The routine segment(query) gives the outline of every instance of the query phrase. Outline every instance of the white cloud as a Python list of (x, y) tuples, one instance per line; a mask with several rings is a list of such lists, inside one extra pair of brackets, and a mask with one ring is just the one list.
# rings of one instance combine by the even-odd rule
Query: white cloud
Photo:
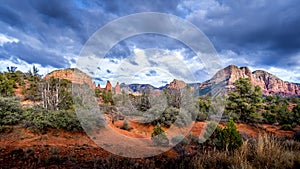
[(19, 39), (9, 36), (5, 35), (0, 33), (0, 46), (2, 46), (6, 43), (14, 43), (12, 42), (18, 43), (19, 41)]
[(272, 67), (262, 67), (264, 68), (258, 67), (250, 67), (250, 68), (252, 71), (257, 70), (263, 70), (268, 72), (272, 74), (285, 81), (291, 82), (295, 82), (299, 83), (300, 71), (299, 71), (300, 69), (296, 70), (290, 70), (276, 67), (270, 66)]
[(225, 67), (232, 64), (234, 65), (241, 66), (250, 66), (254, 64), (255, 63), (253, 61), (248, 58), (252, 58), (244, 54), (238, 54), (231, 50), (222, 50), (219, 54), (222, 59), (222, 66)]
[[(110, 80), (113, 86), (117, 82), (129, 84), (134, 83), (146, 84), (151, 84), (157, 87), (162, 86), (170, 82), (174, 79), (178, 79), (183, 80), (187, 82), (200, 82), (208, 79), (204, 76), (202, 76), (206, 73), (198, 73), (202, 71), (205, 72), (205, 68), (198, 56), (194, 56), (189, 58), (185, 56), (185, 50), (183, 49), (172, 50), (164, 49), (144, 49), (134, 48), (132, 55), (126, 58), (121, 59), (117, 59), (90, 57), (80, 58), (75, 66), (96, 79), (100, 77), (102, 81), (96, 81), (102, 85), (105, 85), (106, 80)], [(155, 75), (149, 75), (149, 71), (156, 71)]]

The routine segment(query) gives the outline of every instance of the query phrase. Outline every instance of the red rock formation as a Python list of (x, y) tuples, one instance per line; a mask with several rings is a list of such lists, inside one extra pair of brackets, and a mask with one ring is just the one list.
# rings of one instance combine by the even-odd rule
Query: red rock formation
[(187, 86), (187, 85), (184, 81), (175, 79), (167, 86), (167, 88), (172, 89), (181, 89)]
[(234, 65), (231, 65), (219, 71), (215, 74), (213, 78), (201, 84), (200, 89), (203, 89), (211, 87), (213, 85), (217, 84), (221, 84), (225, 85), (226, 89), (229, 90), (233, 89), (234, 87), (233, 83), (240, 78), (248, 78), (250, 79), (252, 84), (260, 86), (264, 95), (270, 95), (279, 94), (283, 96), (300, 96), (300, 85), (298, 84), (283, 81), (274, 75), (262, 70), (257, 70), (253, 72), (251, 72), (249, 68), (245, 67), (240, 67), (240, 68)]
[(115, 87), (115, 94), (121, 94), (121, 91), (119, 82), (118, 81)]
[(109, 80), (108, 79), (106, 85), (105, 90), (108, 91), (110, 91), (108, 90), (112, 91), (112, 86)]
[(103, 87), (102, 89), (100, 84), (98, 84), (97, 87), (97, 89), (104, 90)]
[(93, 85), (92, 78), (83, 72), (78, 69), (74, 68), (70, 68), (68, 69), (56, 70), (46, 75), (45, 76), (45, 80), (50, 79), (50, 77), (52, 77), (60, 79), (65, 79), (71, 81), (73, 83), (79, 84), (83, 84), (85, 83), (91, 86), (92, 87)]

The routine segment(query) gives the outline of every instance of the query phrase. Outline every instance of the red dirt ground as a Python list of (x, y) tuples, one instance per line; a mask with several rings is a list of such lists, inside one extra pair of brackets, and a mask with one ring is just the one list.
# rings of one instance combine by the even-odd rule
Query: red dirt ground
[[(103, 149), (99, 147), (94, 143), (93, 138), (89, 138), (85, 133), (77, 132), (72, 133), (68, 132), (53, 130), (50, 131), (46, 134), (36, 134), (19, 126), (15, 126), (12, 132), (8, 134), (2, 133), (0, 135), (0, 164), (4, 162), (5, 164), (5, 159), (1, 159), (1, 155), (4, 155), (12, 151), (20, 148), (25, 151), (30, 149), (34, 151), (36, 156), (46, 160), (51, 156), (59, 154), (60, 157), (64, 157), (73, 158), (77, 161), (82, 161), (91, 160), (99, 158), (108, 158), (114, 156)], [(239, 131), (245, 133), (250, 136), (254, 137), (258, 137), (259, 133), (269, 133), (273, 134), (277, 136), (284, 136), (293, 137), (293, 131), (287, 131), (279, 130), (280, 126), (274, 126), (265, 124), (256, 126), (252, 126), (245, 124), (236, 124)], [(146, 126), (142, 124), (130, 121), (130, 125), (133, 129), (130, 131), (120, 129), (123, 123), (124, 122), (120, 120), (115, 122), (114, 124), (110, 124), (115, 130), (124, 135), (131, 137), (146, 138), (150, 138), (151, 134), (153, 130), (153, 126)], [(191, 133), (196, 136), (198, 136), (202, 133), (200, 131), (204, 128), (205, 124), (204, 122), (196, 122), (191, 130)], [(170, 157), (174, 157), (178, 155), (175, 150), (171, 149), (171, 150), (163, 154)], [(300, 130), (300, 127), (298, 127), (293, 130)], [(220, 126), (224, 126), (224, 124), (220, 124)]]

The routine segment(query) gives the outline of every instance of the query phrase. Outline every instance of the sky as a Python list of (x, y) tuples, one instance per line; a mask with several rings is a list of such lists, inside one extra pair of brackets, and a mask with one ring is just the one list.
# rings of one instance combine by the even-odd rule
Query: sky
[[(176, 0), (171, 1), (155, 0), (109, 0), (105, 1), (61, 0), (44, 1), (38, 0), (0, 0), (0, 57), (1, 71), (5, 71), (7, 66), (17, 66), (18, 70), (27, 71), (34, 65), (38, 67), (42, 75), (57, 69), (72, 67), (77, 67), (79, 55), (87, 42), (95, 33), (106, 25), (122, 17), (141, 12), (154, 12), (165, 13), (176, 16), (193, 24), (206, 35), (217, 52), (222, 67), (232, 64), (239, 66), (247, 66), (252, 70), (260, 69), (265, 70), (277, 76), (283, 80), (300, 83), (300, 6), (297, 0), (205, 0), (201, 1), (193, 0), (180, 1)], [(101, 58), (100, 62), (94, 72), (87, 72), (101, 84), (105, 84), (106, 80), (113, 79), (117, 80), (128, 69), (136, 70), (127, 76), (131, 79), (126, 83), (148, 83), (158, 86), (166, 84), (174, 78), (178, 78), (190, 82), (196, 81), (200, 82), (209, 79), (211, 74), (207, 73), (202, 61), (197, 56), (187, 45), (177, 39), (157, 34), (146, 33), (125, 39), (117, 43), (103, 56), (96, 56)], [(195, 78), (189, 79), (189, 74), (184, 72), (190, 72)], [(145, 21), (146, 26), (149, 21)]]

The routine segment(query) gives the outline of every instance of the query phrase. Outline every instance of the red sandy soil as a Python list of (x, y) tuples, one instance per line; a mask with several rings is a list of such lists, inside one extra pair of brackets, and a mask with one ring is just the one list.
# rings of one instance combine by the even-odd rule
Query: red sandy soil
[(106, 157), (110, 155), (109, 153), (100, 148), (84, 133), (78, 133), (80, 132), (75, 133), (65, 132), (54, 130), (50, 131), (46, 134), (35, 134), (29, 131), (18, 126), (15, 126), (13, 132), (8, 134), (1, 134), (0, 141), (0, 154), (4, 154), (9, 152), (13, 150), (21, 148), (21, 149), (26, 150), (30, 149), (34, 150), (35, 154), (40, 156), (46, 158), (58, 152), (61, 157), (70, 157), (74, 156), (78, 160), (82, 159), (83, 161), (87, 157)]
[[(236, 123), (235, 125), (240, 132), (248, 135), (257, 139), (259, 135), (267, 133), (271, 135), (278, 136), (286, 136), (292, 138), (294, 135), (294, 131), (279, 130), (281, 126), (272, 125), (268, 124), (258, 124), (254, 126), (252, 125), (241, 123)], [(121, 129), (121, 128), (123, 124), (123, 120), (119, 120), (114, 123), (114, 124), (110, 123), (110, 125), (115, 128), (114, 129), (120, 133), (130, 137), (143, 138), (150, 138), (153, 131), (154, 126), (151, 125), (149, 126), (144, 125), (140, 123), (132, 122), (134, 121), (129, 121), (130, 125), (133, 129), (129, 131), (128, 131)], [(195, 122), (193, 126), (190, 131), (194, 136), (200, 136), (204, 130), (206, 122)], [(220, 123), (219, 126), (223, 128), (225, 127), (225, 123)], [(300, 126), (297, 127), (293, 129), (296, 130), (300, 130)], [(164, 128), (165, 132), (168, 128)]]
[[(58, 155), (62, 158), (64, 157), (73, 158), (77, 161), (84, 161), (102, 158), (108, 158), (114, 155), (106, 151), (94, 143), (93, 138), (89, 138), (84, 132), (67, 132), (55, 130), (51, 130), (44, 134), (37, 134), (30, 131), (19, 126), (14, 126), (12, 133), (0, 133), (0, 164), (5, 162), (1, 155), (4, 155), (12, 151), (20, 148), (26, 151), (30, 149), (34, 151), (35, 155), (45, 160), (54, 155)], [(236, 124), (239, 131), (256, 138), (261, 133), (270, 133), (277, 136), (284, 136), (293, 137), (293, 131), (287, 131), (279, 130), (280, 126), (275, 126), (264, 124), (263, 125), (251, 126), (247, 124)], [(134, 129), (127, 131), (120, 128), (124, 122), (120, 120), (110, 124), (115, 130), (122, 134), (130, 137), (143, 138), (150, 138), (153, 130), (153, 126), (147, 126), (136, 122), (130, 121), (130, 126)], [(196, 136), (198, 136), (202, 133), (200, 132), (204, 127), (206, 122), (196, 122), (190, 132)], [(174, 150), (172, 149), (169, 151), (163, 154), (170, 157), (175, 157), (179, 154)], [(293, 130), (300, 130), (299, 126)], [(224, 123), (219, 125), (224, 127)]]

